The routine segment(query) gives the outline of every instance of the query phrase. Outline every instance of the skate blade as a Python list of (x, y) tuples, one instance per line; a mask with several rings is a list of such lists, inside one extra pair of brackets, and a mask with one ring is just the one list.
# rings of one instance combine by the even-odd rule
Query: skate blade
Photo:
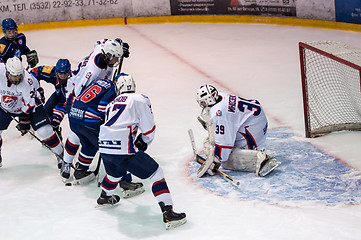
[(173, 229), (182, 225), (186, 223), (187, 222), (186, 218), (184, 218), (180, 220), (170, 221), (172, 222), (167, 222), (165, 225), (166, 230), (168, 230)]
[(142, 187), (140, 188), (139, 188), (135, 190), (122, 190), (122, 197), (126, 199), (126, 198), (130, 198), (141, 194), (145, 192), (144, 188)]
[(96, 177), (95, 177), (94, 173), (91, 173), (91, 174), (84, 178), (78, 179), (74, 179), (73, 184), (74, 185), (86, 185), (95, 180)]
[(65, 183), (73, 183), (73, 181), (70, 177), (68, 178), (61, 177), (64, 184)]
[(265, 167), (260, 170), (259, 175), (261, 177), (263, 177), (269, 174), (270, 173), (277, 167), (282, 163), (278, 161), (276, 161), (272, 164), (275, 164), (271, 166), (265, 168)]
[(109, 203), (100, 205), (101, 204), (96, 204), (95, 208), (97, 209), (108, 208), (115, 207), (119, 205), (120, 201), (119, 202), (112, 204)]

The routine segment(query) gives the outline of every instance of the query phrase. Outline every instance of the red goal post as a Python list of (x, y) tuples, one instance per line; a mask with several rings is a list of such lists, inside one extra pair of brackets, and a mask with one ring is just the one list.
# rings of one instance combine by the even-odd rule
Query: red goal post
[(361, 130), (361, 49), (346, 44), (341, 42), (331, 41), (317, 41), (313, 42), (300, 42), (299, 46), (303, 99), (305, 127), (306, 137), (317, 137), (334, 131), (349, 130)]

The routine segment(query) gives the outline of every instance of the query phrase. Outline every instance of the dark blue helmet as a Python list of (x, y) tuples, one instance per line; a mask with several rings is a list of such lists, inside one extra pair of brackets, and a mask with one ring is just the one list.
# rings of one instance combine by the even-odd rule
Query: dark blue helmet
[(5, 31), (15, 29), (17, 29), (17, 25), (15, 21), (13, 19), (9, 18), (5, 19), (2, 22), (2, 30), (5, 34)]
[(68, 59), (59, 59), (56, 64), (56, 72), (61, 73), (69, 73), (71, 70), (71, 65)]

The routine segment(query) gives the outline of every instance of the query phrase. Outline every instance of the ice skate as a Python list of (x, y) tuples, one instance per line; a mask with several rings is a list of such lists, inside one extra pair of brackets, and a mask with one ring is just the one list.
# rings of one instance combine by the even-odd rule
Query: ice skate
[(163, 221), (166, 225), (166, 230), (172, 229), (182, 225), (186, 223), (186, 214), (184, 213), (177, 213), (173, 211), (173, 207), (170, 205), (166, 205), (162, 202), (159, 202), (160, 207), (163, 214)]
[(68, 182), (70, 177), (70, 174), (71, 164), (67, 163), (68, 162), (63, 162), (61, 167), (60, 174), (63, 179), (63, 182)]
[(256, 171), (257, 176), (263, 177), (267, 175), (271, 172), (278, 166), (282, 163), (278, 161), (275, 158), (268, 155), (263, 152), (265, 151), (259, 151), (257, 154), (259, 167), (257, 167), (258, 171)]
[(281, 164), (282, 163), (278, 161), (274, 158), (269, 156), (268, 157), (263, 166), (261, 166), (261, 168), (259, 172), (259, 176), (263, 177), (267, 175), (272, 172), (275, 168)]
[(121, 188), (123, 194), (123, 198), (130, 198), (141, 194), (145, 191), (142, 183), (136, 183), (130, 182), (123, 180), (122, 179), (119, 183), (119, 187)]
[(78, 184), (83, 185), (87, 184), (94, 180), (96, 177), (94, 173), (90, 171), (82, 169), (76, 169), (74, 172), (74, 184)]
[(105, 191), (103, 189), (100, 196), (97, 200), (98, 207), (103, 206), (111, 206), (116, 204), (120, 201), (120, 197), (117, 195), (107, 196)]

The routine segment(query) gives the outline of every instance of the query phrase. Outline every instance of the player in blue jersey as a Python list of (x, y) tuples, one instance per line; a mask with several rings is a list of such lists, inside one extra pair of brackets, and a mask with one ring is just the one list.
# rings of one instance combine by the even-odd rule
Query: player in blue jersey
[(20, 59), (22, 55), (26, 55), (28, 64), (31, 68), (35, 67), (38, 62), (39, 62), (36, 50), (31, 50), (27, 47), (26, 42), (26, 36), (22, 33), (18, 33), (17, 23), (11, 18), (7, 18), (2, 21), (2, 30), (5, 36), (0, 39), (0, 62), (5, 63), (9, 58), (16, 57)]
[[(183, 224), (186, 222), (186, 213), (174, 213), (172, 198), (163, 173), (163, 170), (155, 160), (145, 152), (149, 144), (153, 141), (156, 128), (149, 98), (141, 94), (135, 93), (135, 83), (133, 79), (130, 75), (120, 75), (117, 84), (119, 95), (107, 105), (105, 121), (100, 127), (99, 138), (99, 149), (105, 167), (106, 173), (101, 185), (102, 190), (100, 196), (96, 201), (100, 205), (117, 204), (121, 197), (113, 194), (121, 178), (125, 175), (127, 171), (141, 179), (147, 179), (150, 181), (153, 194), (159, 205), (163, 214), (163, 220), (166, 225), (166, 229), (174, 228)], [(136, 136), (139, 129), (141, 133)]]
[[(79, 96), (75, 99), (72, 105), (68, 116), (69, 118), (70, 129), (76, 134), (79, 139), (81, 146), (77, 164), (74, 173), (75, 182), (81, 184), (85, 184), (95, 179), (95, 174), (88, 170), (98, 149), (98, 140), (100, 125), (104, 122), (105, 114), (105, 109), (108, 103), (114, 99), (117, 95), (115, 83), (107, 79), (98, 79), (82, 91)], [(129, 173), (121, 182), (120, 186), (123, 190), (127, 190), (131, 189), (133, 191), (137, 189), (136, 193), (134, 192), (127, 192), (134, 196), (144, 192), (142, 183), (131, 183), (131, 177)], [(64, 159), (65, 161), (61, 170), (61, 175), (66, 182), (70, 177), (70, 165), (73, 163), (68, 161), (68, 159)], [(120, 75), (113, 81), (117, 81), (119, 77), (124, 75)]]
[[(33, 68), (30, 72), (38, 81), (42, 80), (55, 86), (55, 91), (49, 98), (46, 102), (44, 106), (47, 113), (51, 121), (51, 124), (53, 128), (58, 134), (61, 139), (61, 131), (60, 124), (64, 117), (66, 113), (65, 107), (66, 95), (66, 91), (67, 81), (72, 75), (71, 69), (71, 65), (68, 59), (59, 59), (56, 64), (56, 66), (40, 66)], [(44, 91), (41, 86), (38, 90), (42, 97), (42, 101), (44, 104), (45, 100)]]

